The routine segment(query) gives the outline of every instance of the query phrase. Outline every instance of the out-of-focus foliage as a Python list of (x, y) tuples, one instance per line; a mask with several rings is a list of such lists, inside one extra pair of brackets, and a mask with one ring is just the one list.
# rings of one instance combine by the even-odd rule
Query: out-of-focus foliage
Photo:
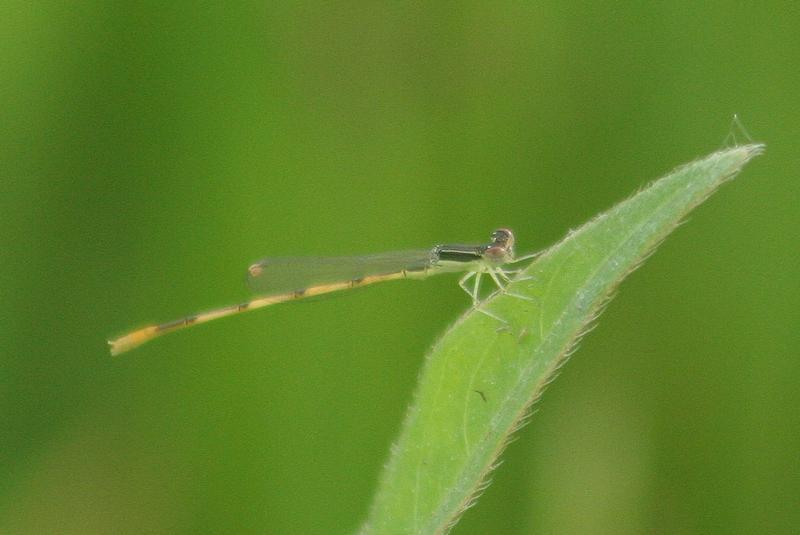
[(455, 533), (606, 532), (788, 532), (800, 523), (800, 459), (798, 332), (798, 179), (800, 13), (776, 2), (744, 10), (737, 2), (645, 4), (492, 3), (339, 5), (59, 2), (11, 2), (0, 8), (0, 532), (334, 533), (355, 529), (363, 518), (413, 389), (425, 350), (469, 302), (451, 277), (382, 285), (334, 298), (273, 308), (170, 335), (117, 360), (109, 357), (104, 339), (139, 324), (165, 320), (246, 297), (244, 270), (251, 261), (269, 255), (344, 254), (424, 247), (443, 242), (482, 242), (497, 225), (514, 228), (523, 251), (542, 249), (653, 177), (723, 144), (733, 113), (770, 149), (739, 179), (708, 202), (628, 282), (515, 442), (479, 505), (467, 513)]

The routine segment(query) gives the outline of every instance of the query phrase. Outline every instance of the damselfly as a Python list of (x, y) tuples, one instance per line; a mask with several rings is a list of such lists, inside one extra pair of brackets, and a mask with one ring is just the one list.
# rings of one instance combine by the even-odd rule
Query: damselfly
[[(504, 266), (532, 258), (535, 254), (516, 258), (514, 254), (514, 236), (511, 230), (502, 228), (492, 232), (490, 243), (481, 245), (438, 245), (429, 249), (383, 253), (360, 256), (338, 257), (283, 257), (267, 258), (251, 265), (248, 270), (248, 281), (253, 291), (259, 296), (249, 301), (200, 313), (169, 322), (140, 328), (108, 342), (112, 355), (118, 355), (164, 334), (220, 318), (276, 304), (397, 279), (423, 279), (436, 274), (452, 272), (467, 272), (458, 283), (470, 296), (474, 307), (481, 312), (501, 322), (506, 321), (482, 307), (479, 294), (482, 275), (488, 275), (501, 291), (506, 292), (506, 286), (511, 280), (510, 275), (519, 270), (505, 270)], [(510, 294), (525, 299), (531, 299), (523, 295)], [(469, 279), (475, 280), (468, 286)]]

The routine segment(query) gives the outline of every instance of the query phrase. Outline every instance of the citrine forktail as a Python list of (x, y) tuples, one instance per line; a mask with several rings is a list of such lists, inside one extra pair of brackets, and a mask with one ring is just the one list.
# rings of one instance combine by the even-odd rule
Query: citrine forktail
[[(285, 257), (267, 258), (251, 265), (248, 270), (248, 281), (252, 289), (259, 296), (249, 301), (185, 317), (174, 321), (140, 328), (108, 342), (112, 355), (119, 355), (164, 334), (220, 318), (276, 304), (397, 279), (423, 279), (436, 274), (452, 272), (467, 272), (459, 281), (460, 287), (469, 294), (476, 309), (503, 323), (507, 322), (482, 307), (479, 295), (481, 277), (486, 273), (502, 292), (525, 299), (533, 298), (507, 292), (505, 287), (511, 280), (510, 275), (519, 271), (503, 269), (505, 265), (533, 258), (536, 254), (516, 258), (514, 254), (514, 236), (511, 230), (502, 228), (494, 231), (488, 244), (480, 245), (437, 245), (431, 249), (393, 252), (351, 257)], [(475, 278), (471, 287), (466, 286), (470, 278)]]

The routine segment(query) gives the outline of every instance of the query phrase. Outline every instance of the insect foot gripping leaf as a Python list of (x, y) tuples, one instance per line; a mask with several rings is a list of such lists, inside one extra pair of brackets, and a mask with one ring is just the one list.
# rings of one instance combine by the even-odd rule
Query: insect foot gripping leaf
[(507, 290), (487, 300), (482, 306), (508, 324), (499, 326), (497, 319), (472, 310), (459, 319), (430, 350), (415, 395), (382, 476), (367, 520), (360, 532), (367, 534), (404, 533), (444, 533), (455, 524), (461, 513), (475, 501), (511, 434), (521, 425), (529, 409), (595, 319), (621, 280), (644, 260), (693, 208), (700, 204), (724, 182), (733, 178), (749, 160), (763, 151), (762, 145), (751, 144), (722, 150), (677, 169), (586, 224), (543, 253), (511, 282)]

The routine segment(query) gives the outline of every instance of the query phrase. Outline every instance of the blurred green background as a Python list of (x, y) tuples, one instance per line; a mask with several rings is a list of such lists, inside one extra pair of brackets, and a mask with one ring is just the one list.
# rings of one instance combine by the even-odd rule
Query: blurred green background
[(105, 339), (128, 329), (243, 299), (245, 266), (265, 255), (353, 254), (429, 246), (441, 242), (483, 242), (497, 225), (515, 228), (522, 252), (540, 249), (675, 166), (722, 147), (734, 112), (768, 152), (694, 214), (622, 288), (594, 331), (537, 406), (537, 414), (507, 451), (490, 487), (454, 533), (786, 533), (800, 526), (799, 252), (800, 12), (794, 3), (597, 2), (319, 3), (5, 2), (0, 13), (0, 533), (346, 533), (359, 526), (411, 396), (425, 351), (469, 302), (452, 277), (381, 285), (335, 298), (271, 308), (165, 337), (116, 360), (108, 355)]

